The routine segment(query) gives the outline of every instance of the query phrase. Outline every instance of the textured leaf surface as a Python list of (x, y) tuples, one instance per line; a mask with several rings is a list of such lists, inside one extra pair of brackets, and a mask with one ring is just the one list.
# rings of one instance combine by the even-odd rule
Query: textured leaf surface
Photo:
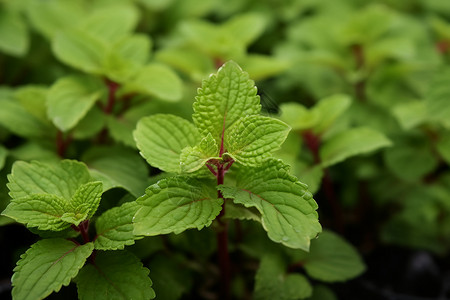
[(355, 128), (339, 133), (331, 138), (320, 148), (320, 155), (323, 167), (325, 167), (333, 165), (353, 156), (370, 152), (389, 146), (392, 144), (390, 140), (380, 132), (369, 128), (362, 127), (360, 128)]
[(46, 297), (54, 291), (59, 291), (62, 286), (67, 286), (73, 277), (75, 277), (84, 264), (87, 258), (91, 255), (93, 248), (93, 244), (78, 245), (70, 241), (63, 239), (44, 239), (32, 245), (26, 253), (22, 255), (16, 266), (12, 279), (13, 289), (12, 293), (13, 299), (42, 299)]
[(132, 222), (133, 218), (139, 207), (135, 201), (131, 202), (125, 203), (119, 207), (115, 207), (105, 212), (97, 219), (95, 224), (97, 235), (94, 243), (95, 249), (104, 250), (112, 250), (123, 249), (125, 245), (130, 245), (134, 244), (135, 236), (133, 233), (134, 228)]
[(156, 97), (168, 101), (177, 101), (181, 99), (182, 95), (182, 82), (176, 73), (166, 66), (161, 64), (153, 63), (141, 69), (133, 78), (128, 81), (124, 88), (128, 92), (135, 92)]
[(279, 148), (286, 138), (290, 130), (290, 127), (281, 121), (273, 118), (256, 115), (248, 116), (236, 122), (234, 126), (227, 131), (224, 137), (224, 143), (226, 151), (235, 159), (242, 164), (250, 166), (256, 166), (271, 156), (271, 153)]
[(193, 120), (200, 132), (206, 131), (211, 133), (219, 145), (220, 143), (222, 134), (232, 125), (243, 116), (259, 114), (261, 107), (259, 103), (259, 97), (256, 93), (257, 91), (254, 83), (244, 71), (235, 63), (231, 61), (223, 65), (216, 74), (211, 75), (209, 78), (203, 81), (202, 86), (198, 91), (198, 95), (193, 106), (194, 111)]
[(208, 135), (202, 139), (198, 145), (194, 147), (187, 147), (182, 150), (180, 157), (180, 166), (182, 172), (193, 172), (199, 169), (204, 166), (207, 161), (214, 158), (219, 159), (219, 149), (217, 143), (209, 132)]
[(254, 299), (264, 300), (275, 299), (285, 300), (292, 299), (302, 299), (311, 296), (312, 292), (312, 287), (306, 277), (300, 274), (285, 274), (285, 263), (278, 257), (274, 255), (265, 255), (262, 259), (255, 278), (255, 284)]
[(121, 299), (125, 300), (129, 299), (140, 300), (155, 299), (155, 294), (152, 288), (152, 282), (148, 276), (149, 270), (142, 265), (138, 258), (129, 252), (125, 251), (108, 251), (106, 252), (98, 252), (95, 261), (95, 265), (87, 264), (79, 273), (76, 279), (77, 281), (78, 295), (81, 300), (85, 299), (87, 300), (96, 299), (100, 300)]
[(151, 165), (167, 172), (180, 172), (180, 155), (182, 150), (187, 146), (194, 146), (200, 142), (200, 136), (197, 130), (193, 124), (186, 120), (177, 116), (158, 114), (152, 116), (146, 117), (140, 120), (134, 133), (134, 137), (141, 154), (147, 161)]
[(86, 219), (90, 219), (95, 213), (100, 203), (101, 197), (103, 190), (102, 182), (97, 181), (95, 182), (91, 182), (84, 184), (78, 188), (70, 202), (72, 208), (70, 213), (73, 217), (79, 223), (74, 225), (77, 225), (81, 222)]
[(107, 47), (103, 42), (93, 37), (84, 31), (72, 29), (60, 32), (56, 35), (52, 42), (52, 49), (56, 57), (63, 62), (73, 67), (88, 73), (101, 74), (103, 70), (104, 58), (106, 57)]
[(101, 96), (103, 92), (101, 82), (88, 76), (71, 76), (59, 79), (50, 89), (47, 100), (48, 111), (48, 115), (59, 129), (65, 132), (66, 131), (73, 128), (88, 112), (94, 104)]
[(294, 177), (288, 174), (288, 166), (278, 160), (273, 159), (269, 159), (259, 167), (255, 168), (248, 168), (239, 172), (237, 179), (237, 187), (228, 187), (224, 186), (220, 187), (225, 197), (233, 199), (235, 203), (240, 203), (247, 207), (256, 207), (262, 215), (262, 224), (264, 228), (268, 233), (269, 238), (276, 242), (281, 243), (289, 247), (302, 249), (308, 251), (311, 239), (315, 237), (321, 231), (321, 227), (318, 221), (317, 205), (312, 196), (307, 190), (306, 186), (300, 182)]
[(359, 254), (354, 247), (336, 234), (330, 231), (324, 231), (318, 238), (312, 241), (311, 245), (310, 252), (305, 254), (303, 261), (303, 265), (308, 275), (315, 279), (328, 282), (345, 281), (356, 277), (363, 273), (366, 267)]
[(56, 195), (46, 194), (32, 194), (21, 198), (14, 198), (2, 213), (2, 214), (30, 227), (36, 227), (41, 230), (49, 230), (60, 231), (69, 227), (71, 224), (61, 219), (65, 213), (70, 207), (69, 201)]
[(172, 233), (170, 232), (179, 233), (190, 228), (195, 228), (200, 229), (211, 224), (220, 211), (223, 200), (217, 198), (217, 191), (209, 185), (206, 185), (200, 181), (182, 176), (178, 176), (161, 180), (147, 189), (146, 194), (137, 200), (140, 207), (133, 220), (135, 228), (133, 234), (140, 235), (154, 235)]
[[(84, 155), (82, 160), (87, 164), (91, 172), (96, 171), (107, 177), (108, 181), (113, 185), (110, 187), (122, 187), (129, 191), (133, 196), (138, 197), (142, 195), (148, 185), (148, 170), (147, 165), (143, 159), (134, 151), (120, 147), (101, 147), (97, 148), (92, 148)], [(106, 187), (104, 186), (104, 191)]]
[(70, 200), (80, 185), (87, 183), (91, 178), (87, 168), (83, 163), (72, 160), (64, 160), (57, 164), (46, 164), (35, 161), (30, 163), (22, 162), (16, 162), (13, 166), (11, 174), (8, 177), (9, 181), (8, 186), (11, 198), (19, 198), (35, 194), (52, 194), (68, 200)]

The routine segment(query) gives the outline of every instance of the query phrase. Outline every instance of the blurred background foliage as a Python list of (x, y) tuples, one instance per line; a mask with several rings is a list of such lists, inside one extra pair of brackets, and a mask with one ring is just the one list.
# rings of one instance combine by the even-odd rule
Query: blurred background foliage
[[(352, 281), (326, 285), (316, 283), (336, 281), (304, 267), (315, 288), (302, 296), (317, 299), (395, 299), (408, 299), (407, 294), (432, 299), (450, 297), (450, 64), (450, 2), (441, 0), (372, 0), (281, 0), (2, 0), (0, 6), (0, 209), (8, 204), (7, 176), (15, 160), (55, 161), (63, 157), (82, 160), (110, 189), (102, 202), (103, 210), (139, 196), (147, 185), (167, 175), (148, 167), (138, 153), (131, 133), (140, 117), (157, 113), (172, 113), (189, 119), (196, 90), (207, 76), (229, 59), (236, 61), (256, 82), (265, 113), (279, 117), (293, 128), (278, 156), (290, 163), (292, 173), (308, 185), (319, 205), (320, 220), (324, 227), (340, 234), (324, 233), (325, 249), (342, 238), (355, 247), (367, 267), (365, 273)], [(209, 230), (164, 238), (144, 239), (131, 248), (150, 265), (151, 276), (164, 299), (175, 299), (193, 288), (192, 271), (198, 276), (216, 272), (209, 261), (215, 250), (215, 244), (198, 246), (214, 239)], [(3, 215), (0, 222), (2, 292), (9, 293), (8, 281), (17, 258), (35, 238)], [(256, 299), (266, 275), (296, 271), (294, 263), (307, 258), (278, 249), (272, 256), (256, 255), (261, 262), (255, 285)], [(250, 256), (266, 245), (249, 238), (236, 246)], [(236, 294), (243, 298), (254, 282), (238, 277), (235, 283)], [(211, 283), (207, 281), (198, 286), (197, 295), (208, 298)], [(289, 280), (281, 282), (285, 299), (298, 299), (290, 294)], [(255, 227), (245, 223), (245, 232), (258, 236)], [(339, 277), (343, 281), (359, 275), (365, 267), (361, 267), (351, 276)], [(176, 272), (180, 264), (189, 266), (188, 270)], [(172, 257), (168, 264), (162, 263), (161, 257)], [(257, 266), (250, 264), (248, 268), (256, 272)]]

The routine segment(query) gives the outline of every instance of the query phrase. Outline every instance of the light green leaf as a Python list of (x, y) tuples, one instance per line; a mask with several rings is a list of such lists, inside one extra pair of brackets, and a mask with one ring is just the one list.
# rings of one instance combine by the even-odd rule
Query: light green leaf
[(427, 110), (428, 118), (437, 122), (447, 122), (450, 118), (450, 105), (448, 105), (448, 100), (450, 97), (450, 87), (449, 83), (450, 79), (450, 68), (446, 68), (437, 72), (433, 79), (431, 83), (427, 94), (425, 103)]
[(145, 300), (155, 298), (155, 294), (152, 288), (152, 282), (148, 276), (149, 270), (145, 268), (136, 256), (129, 252), (125, 251), (108, 251), (106, 252), (98, 252), (94, 265), (88, 264), (80, 271), (76, 279), (79, 299), (86, 300), (96, 299), (100, 300), (119, 299), (124, 299)]
[(256, 81), (265, 79), (269, 77), (277, 75), (288, 69), (290, 65), (289, 61), (278, 59), (272, 56), (266, 55), (257, 54), (253, 53), (254, 54), (248, 54), (245, 58), (240, 64), (244, 70), (246, 70), (251, 78)]
[(62, 219), (63, 216), (70, 207), (69, 201), (56, 195), (46, 194), (32, 194), (24, 197), (12, 199), (8, 206), (2, 213), (2, 215), (9, 217), (29, 227), (36, 227), (41, 230), (47, 230), (60, 231), (70, 227), (72, 222), (69, 223)]
[(96, 221), (95, 225), (97, 234), (94, 243), (95, 249), (104, 250), (122, 250), (125, 246), (134, 244), (134, 240), (139, 238), (132, 233), (134, 228), (132, 222), (133, 218), (139, 207), (135, 201), (122, 204), (121, 206), (110, 209), (101, 215)]
[(177, 234), (189, 228), (196, 228), (199, 230), (210, 225), (212, 222), (221, 211), (222, 199), (217, 198), (217, 191), (211, 185), (207, 186), (203, 182), (187, 177), (178, 176), (161, 180), (155, 184), (148, 187), (144, 196), (140, 197), (137, 201), (140, 207), (133, 219), (134, 227), (134, 234), (139, 235), (145, 235), (149, 236), (169, 233), (173, 232)]
[(219, 145), (222, 137), (226, 130), (243, 116), (259, 114), (261, 107), (254, 82), (250, 80), (248, 75), (235, 63), (231, 61), (223, 65), (216, 74), (211, 75), (208, 79), (204, 80), (196, 98), (196, 102), (193, 105), (194, 113), (192, 117), (198, 129), (202, 132), (210, 132)]
[(223, 28), (229, 32), (235, 39), (241, 43), (246, 46), (250, 45), (253, 42), (263, 33), (268, 22), (267, 17), (261, 14), (255, 13), (248, 13), (235, 16), (223, 24)]
[(224, 218), (243, 220), (251, 220), (256, 221), (261, 223), (261, 214), (256, 209), (248, 208), (238, 204), (236, 204), (230, 201), (228, 201), (224, 203), (226, 203), (225, 209), (225, 213)]
[(26, 253), (22, 255), (15, 268), (12, 280), (13, 289), (12, 292), (13, 299), (42, 299), (50, 295), (53, 291), (58, 292), (63, 285), (66, 286), (70, 284), (71, 279), (75, 277), (84, 264), (87, 258), (91, 255), (93, 248), (93, 244), (89, 243), (82, 245), (75, 244), (74, 242), (63, 239), (44, 239), (32, 245)]
[(52, 38), (57, 32), (68, 27), (78, 23), (86, 14), (83, 8), (83, 2), (79, 1), (54, 0), (52, 1), (33, 1), (27, 2), (26, 11), (27, 16), (34, 28), (39, 32), (48, 38)]
[(182, 96), (182, 82), (176, 73), (167, 66), (157, 63), (151, 63), (144, 67), (124, 85), (123, 90), (128, 93), (134, 92), (156, 97), (163, 100), (172, 101), (179, 101)]
[(351, 98), (347, 95), (337, 94), (320, 100), (320, 102), (313, 107), (313, 113), (318, 115), (317, 123), (314, 127), (314, 133), (321, 134), (330, 128), (331, 125), (335, 122), (337, 118), (343, 114), (350, 106), (351, 102)]
[(359, 254), (354, 247), (336, 234), (330, 231), (324, 231), (318, 238), (312, 241), (311, 245), (310, 252), (304, 254), (304, 258), (302, 259), (303, 265), (308, 275), (315, 279), (328, 282), (342, 282), (356, 277), (360, 275), (365, 271), (366, 267)]
[(110, 45), (124, 37), (133, 31), (138, 21), (139, 13), (135, 6), (125, 4), (117, 5), (111, 4), (113, 5), (104, 6), (85, 17), (78, 27), (82, 31), (87, 32), (94, 37), (101, 40), (105, 43)]
[[(108, 147), (104, 147), (92, 148), (85, 153), (82, 160), (87, 164), (91, 172), (95, 170), (96, 177), (100, 172), (109, 182), (113, 183), (113, 187), (121, 187), (129, 191), (133, 196), (138, 197), (142, 195), (148, 185), (148, 170), (147, 165), (143, 159), (134, 151), (121, 147)], [(106, 186), (104, 186), (105, 191)]]
[(48, 115), (59, 129), (65, 132), (73, 128), (85, 116), (95, 103), (102, 96), (103, 90), (101, 82), (95, 78), (88, 76), (70, 76), (61, 78), (53, 85), (49, 91), (47, 101)]
[(0, 146), (0, 170), (4, 167), (6, 158), (8, 155), (8, 150), (4, 147), (1, 145)]
[[(103, 190), (102, 182), (98, 181), (93, 182), (89, 182), (80, 186), (75, 193), (71, 199), (70, 203), (73, 208), (73, 212), (76, 217), (81, 221), (92, 218), (96, 211), (100, 203), (101, 197)], [(81, 216), (85, 216), (82, 219)]]
[(38, 119), (44, 123), (50, 125), (51, 123), (47, 115), (46, 99), (47, 99), (48, 88), (46, 86), (30, 85), (24, 85), (14, 91), (14, 97), (22, 106), (26, 110)]
[(227, 153), (240, 163), (247, 166), (256, 166), (260, 164), (265, 160), (270, 157), (272, 153), (279, 148), (286, 138), (291, 128), (281, 121), (273, 118), (257, 115), (252, 115), (242, 118), (237, 122), (225, 133), (224, 140), (224, 145)]
[(103, 70), (104, 60), (108, 50), (106, 45), (100, 40), (80, 30), (71, 29), (60, 32), (52, 39), (52, 49), (56, 57), (63, 62), (73, 67), (88, 73), (97, 74), (102, 74)]
[(285, 122), (292, 127), (292, 130), (304, 130), (313, 128), (318, 121), (319, 115), (316, 110), (309, 110), (301, 104), (291, 102), (293, 103), (284, 103), (280, 105), (280, 110), (281, 112), (280, 119)]
[(27, 27), (20, 15), (12, 11), (8, 11), (4, 9), (0, 8), (0, 51), (4, 52), (11, 55), (18, 56), (24, 56), (28, 50), (29, 44), (29, 36)]
[(368, 153), (385, 147), (391, 146), (391, 141), (379, 131), (364, 127), (360, 127), (347, 130), (340, 133), (327, 140), (320, 149), (320, 157), (324, 168), (340, 162), (352, 156)]
[(73, 139), (85, 139), (93, 137), (101, 132), (101, 131), (105, 126), (106, 120), (104, 112), (97, 106), (94, 105), (87, 113), (77, 124), (72, 130), (71, 132)]
[(275, 299), (286, 300), (303, 299), (312, 295), (312, 287), (308, 280), (304, 275), (298, 274), (286, 274), (285, 268), (286, 268), (285, 264), (280, 257), (273, 255), (265, 255), (262, 259), (258, 270), (255, 277), (255, 283), (254, 300), (264, 300)]
[(317, 205), (304, 184), (300, 182), (294, 177), (288, 174), (288, 166), (283, 163), (279, 160), (269, 159), (260, 166), (256, 168), (243, 168), (239, 171), (237, 179), (237, 187), (231, 187), (223, 186), (219, 187), (225, 198), (232, 198), (235, 203), (242, 204), (247, 207), (256, 207), (262, 216), (262, 224), (264, 228), (268, 233), (269, 238), (275, 242), (281, 243), (289, 247), (302, 249), (308, 251), (311, 239), (315, 237), (321, 231), (321, 227), (318, 221)]
[(10, 175), (8, 175), (9, 182), (7, 185), (10, 191), (9, 195), (13, 198), (20, 198), (36, 194), (52, 194), (65, 199), (70, 200), (80, 186), (90, 181), (91, 178), (87, 168), (83, 163), (72, 160), (64, 160), (56, 164), (46, 164), (36, 161), (29, 163), (19, 161), (14, 164)]
[(106, 119), (107, 123), (107, 127), (112, 138), (116, 141), (124, 145), (134, 148), (136, 148), (136, 144), (133, 138), (133, 134), (132, 133), (135, 127), (134, 123), (122, 118), (116, 118), (115, 116), (109, 115)]
[(194, 147), (189, 146), (183, 149), (180, 155), (180, 162), (181, 172), (193, 172), (199, 169), (204, 166), (207, 161), (211, 159), (219, 159), (219, 150), (215, 140), (209, 132), (208, 135), (201, 140), (199, 144)]
[(424, 101), (415, 101), (395, 106), (392, 111), (398, 122), (399, 122), (403, 129), (408, 130), (413, 128), (419, 125), (425, 121), (427, 117), (427, 108)]
[(50, 127), (25, 109), (18, 101), (7, 99), (0, 99), (0, 125), (4, 127), (13, 133), (19, 136), (27, 138), (44, 138), (49, 136), (55, 131)]
[(140, 150), (141, 154), (147, 161), (151, 165), (167, 172), (180, 172), (180, 155), (183, 149), (188, 146), (194, 146), (200, 142), (200, 136), (194, 125), (185, 119), (173, 115), (158, 114), (143, 118), (138, 123), (134, 135), (138, 149)]

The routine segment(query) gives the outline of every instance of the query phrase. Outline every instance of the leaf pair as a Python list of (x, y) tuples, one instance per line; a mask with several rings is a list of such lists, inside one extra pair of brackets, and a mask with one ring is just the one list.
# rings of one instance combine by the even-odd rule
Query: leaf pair
[(15, 163), (9, 178), (8, 186), (12, 200), (2, 214), (30, 227), (36, 227), (41, 230), (47, 230), (60, 231), (73, 225), (77, 226), (83, 221), (91, 218), (98, 208), (103, 190), (101, 182), (91, 182), (91, 177), (85, 165), (76, 161), (64, 160), (58, 165), (47, 165), (37, 162), (28, 163), (22, 162)]

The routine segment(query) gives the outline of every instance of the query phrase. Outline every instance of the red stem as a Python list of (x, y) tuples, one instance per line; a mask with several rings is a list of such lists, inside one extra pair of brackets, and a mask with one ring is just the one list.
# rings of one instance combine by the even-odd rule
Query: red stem
[(105, 114), (111, 114), (113, 110), (115, 104), (116, 96), (117, 89), (119, 88), (119, 84), (115, 82), (108, 79), (105, 80), (108, 88), (108, 98), (107, 103), (103, 110)]
[(66, 151), (68, 147), (72, 141), (72, 136), (70, 135), (67, 136), (67, 138), (64, 138), (64, 134), (62, 131), (58, 130), (57, 132), (56, 141), (57, 153), (59, 157), (64, 158)]

